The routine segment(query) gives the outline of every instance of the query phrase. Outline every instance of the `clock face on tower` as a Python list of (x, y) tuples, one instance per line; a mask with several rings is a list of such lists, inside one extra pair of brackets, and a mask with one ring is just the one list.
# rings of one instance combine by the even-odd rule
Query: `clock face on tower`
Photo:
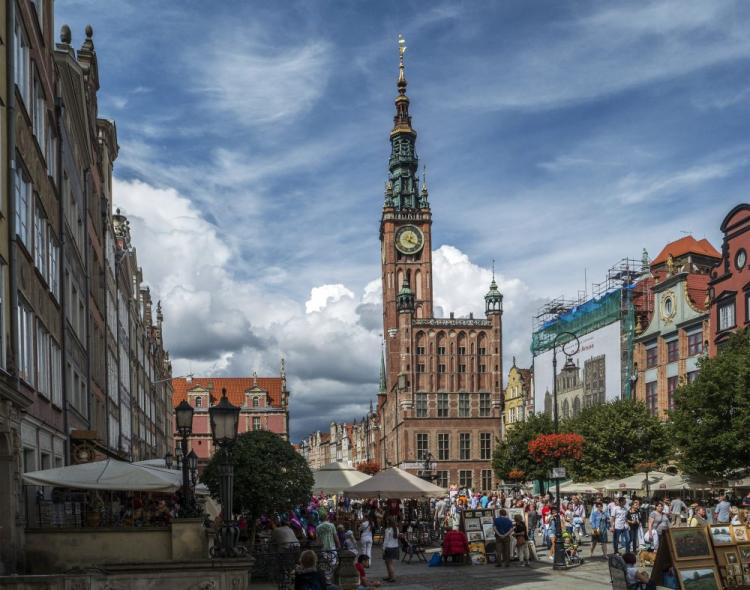
[(414, 254), (418, 252), (422, 249), (424, 242), (424, 237), (422, 231), (417, 227), (413, 225), (400, 226), (395, 235), (395, 245), (398, 251), (404, 254)]

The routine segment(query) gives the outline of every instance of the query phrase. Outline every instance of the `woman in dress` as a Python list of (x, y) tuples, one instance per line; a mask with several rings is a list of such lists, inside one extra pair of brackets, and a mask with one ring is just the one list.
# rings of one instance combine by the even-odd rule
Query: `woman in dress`
[(592, 530), (591, 539), (592, 539), (591, 548), (591, 556), (593, 556), (596, 545), (600, 544), (602, 548), (602, 553), (605, 558), (607, 554), (608, 532), (610, 527), (609, 514), (604, 508), (603, 502), (597, 501), (595, 504), (590, 516), (590, 522)]
[(395, 576), (394, 561), (398, 560), (400, 555), (399, 542), (399, 533), (395, 517), (390, 517), (387, 522), (387, 526), (384, 533), (383, 548), (383, 556), (386, 566), (388, 575), (384, 580), (390, 582), (395, 582)]

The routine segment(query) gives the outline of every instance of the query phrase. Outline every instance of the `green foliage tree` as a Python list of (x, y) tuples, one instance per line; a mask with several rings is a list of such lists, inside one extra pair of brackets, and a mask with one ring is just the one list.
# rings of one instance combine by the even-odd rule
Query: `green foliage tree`
[(564, 421), (561, 430), (582, 435), (585, 440), (583, 457), (576, 461), (568, 461), (564, 463), (570, 477), (577, 481), (594, 481), (609, 478), (618, 478), (632, 474), (638, 464), (646, 462), (665, 463), (669, 457), (672, 447), (666, 426), (657, 418), (651, 416), (644, 403), (632, 400), (619, 400), (596, 405), (584, 409), (578, 416)]
[[(314, 483), (312, 472), (303, 457), (294, 450), (291, 444), (272, 432), (264, 431), (252, 431), (240, 435), (232, 448), (231, 458), (234, 468), (234, 513), (244, 513), (248, 520), (248, 530), (251, 543), (254, 539), (255, 522), (261, 515), (287, 511), (298, 505), (309, 501)], [(220, 500), (219, 466), (223, 455), (219, 452), (212, 457), (201, 476), (201, 480), (207, 485), (213, 497)]]
[(529, 416), (525, 421), (514, 423), (507, 428), (505, 439), (499, 442), (493, 453), (492, 466), (498, 478), (505, 480), (510, 480), (509, 473), (513, 470), (520, 470), (524, 472), (526, 480), (537, 480), (542, 481), (547, 479), (550, 469), (554, 465), (553, 461), (538, 463), (529, 455), (528, 443), (540, 434), (548, 434), (553, 432), (553, 424), (551, 418), (543, 413), (536, 413)]
[(678, 461), (682, 469), (689, 474), (699, 474), (711, 478), (721, 478), (740, 468), (747, 467), (750, 461), (750, 330), (730, 338), (715, 357), (702, 359), (699, 364), (700, 372), (697, 379), (676, 389), (674, 396), (674, 408), (670, 413), (670, 431), (679, 450)]

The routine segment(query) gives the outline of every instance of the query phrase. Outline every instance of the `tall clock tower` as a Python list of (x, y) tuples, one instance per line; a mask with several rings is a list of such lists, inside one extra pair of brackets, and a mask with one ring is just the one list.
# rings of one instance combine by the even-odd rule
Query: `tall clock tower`
[(390, 135), (391, 150), (380, 227), (385, 354), (382, 362), (378, 405), (380, 461), (385, 465), (393, 465), (423, 473), (426, 460), (436, 483), (445, 487), (454, 483), (462, 487), (491, 490), (495, 484), (490, 462), (494, 441), (501, 436), (502, 388), (502, 297), (494, 278), (485, 299), (485, 318), (453, 318), (434, 318), (433, 311), (432, 240), (432, 218), (426, 182), (418, 178), (418, 159), (415, 148), (417, 133), (412, 127), (404, 65), (405, 43), (399, 38), (400, 59), (394, 122)]
[(403, 38), (399, 38), (400, 61), (397, 85), (398, 95), (395, 101), (396, 111), (393, 128), (390, 133), (391, 152), (389, 160), (389, 171), (380, 226), (384, 326), (386, 335), (392, 335), (387, 340), (389, 376), (395, 379), (399, 371), (399, 346), (392, 334), (399, 328), (399, 316), (401, 312), (409, 312), (416, 318), (430, 318), (433, 314), (431, 243), (431, 217), (426, 180), (419, 187), (418, 166), (419, 162), (416, 151), (416, 131), (412, 128), (404, 63), (405, 44)]

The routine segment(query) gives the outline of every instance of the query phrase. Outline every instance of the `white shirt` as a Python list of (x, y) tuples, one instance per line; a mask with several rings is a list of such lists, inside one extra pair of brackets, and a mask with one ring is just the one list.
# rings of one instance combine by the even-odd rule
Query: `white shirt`
[(383, 548), (399, 548), (399, 542), (397, 536), (394, 536), (392, 527), (388, 527), (385, 531), (383, 544)]
[(627, 527), (626, 519), (628, 511), (627, 509), (618, 505), (614, 510), (611, 517), (613, 518), (614, 525), (613, 525), (615, 529), (620, 530), (626, 529)]

